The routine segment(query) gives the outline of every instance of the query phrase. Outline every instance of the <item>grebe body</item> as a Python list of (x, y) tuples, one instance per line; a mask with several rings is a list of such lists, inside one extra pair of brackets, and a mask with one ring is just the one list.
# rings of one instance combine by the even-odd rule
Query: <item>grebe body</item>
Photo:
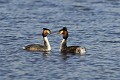
[(43, 33), (42, 34), (44, 42), (44, 45), (38, 44), (31, 44), (23, 47), (24, 50), (33, 51), (46, 51), (44, 52), (49, 51), (51, 50), (51, 47), (47, 37), (47, 35), (51, 33), (51, 31), (49, 29), (45, 28), (43, 28)]
[(79, 46), (67, 46), (67, 44), (68, 32), (66, 27), (62, 27), (64, 28), (60, 30), (59, 33), (63, 35), (63, 39), (60, 46), (60, 49), (62, 53), (77, 53), (82, 55), (85, 54), (86, 50), (86, 48)]

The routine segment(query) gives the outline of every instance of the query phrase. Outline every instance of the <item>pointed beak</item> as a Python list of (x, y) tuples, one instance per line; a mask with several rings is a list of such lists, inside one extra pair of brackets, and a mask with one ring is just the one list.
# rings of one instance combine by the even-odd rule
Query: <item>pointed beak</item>
[(57, 31), (55, 31), (50, 34), (59, 34), (59, 32)]

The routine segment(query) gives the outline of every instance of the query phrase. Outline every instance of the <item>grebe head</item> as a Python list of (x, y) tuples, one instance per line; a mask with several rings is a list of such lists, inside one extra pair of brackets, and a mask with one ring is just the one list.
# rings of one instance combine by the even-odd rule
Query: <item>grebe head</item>
[(43, 28), (43, 34), (42, 32), (43, 37), (45, 37), (52, 32), (49, 30), (51, 29)]
[(68, 37), (68, 32), (66, 27), (63, 27), (63, 29), (59, 30), (59, 34), (62, 34), (63, 35), (63, 39), (67, 39)]

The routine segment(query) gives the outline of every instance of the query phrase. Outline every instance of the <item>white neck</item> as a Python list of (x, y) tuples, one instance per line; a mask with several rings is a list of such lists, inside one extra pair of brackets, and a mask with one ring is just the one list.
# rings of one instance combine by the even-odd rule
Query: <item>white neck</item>
[(51, 47), (47, 37), (43, 37), (45, 46), (46, 46), (48, 50), (51, 50)]
[(64, 45), (66, 48), (66, 40), (64, 39), (63, 38), (60, 46), (60, 51)]

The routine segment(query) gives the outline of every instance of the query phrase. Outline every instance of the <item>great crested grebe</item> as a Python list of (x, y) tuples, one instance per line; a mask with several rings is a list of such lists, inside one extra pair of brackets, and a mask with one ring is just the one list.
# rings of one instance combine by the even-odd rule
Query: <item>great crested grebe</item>
[(60, 46), (60, 49), (62, 53), (78, 53), (82, 55), (85, 54), (86, 50), (84, 47), (76, 46), (68, 46), (67, 48), (67, 44), (68, 32), (66, 27), (63, 27), (63, 29), (59, 30), (59, 34), (62, 34), (63, 35), (63, 39)]
[(47, 35), (51, 33), (51, 31), (49, 29), (45, 28), (43, 28), (42, 37), (43, 35), (44, 45), (36, 44), (31, 44), (24, 47), (23, 48), (24, 50), (33, 51), (46, 51), (44, 52), (49, 51), (51, 50), (51, 47), (47, 37)]

